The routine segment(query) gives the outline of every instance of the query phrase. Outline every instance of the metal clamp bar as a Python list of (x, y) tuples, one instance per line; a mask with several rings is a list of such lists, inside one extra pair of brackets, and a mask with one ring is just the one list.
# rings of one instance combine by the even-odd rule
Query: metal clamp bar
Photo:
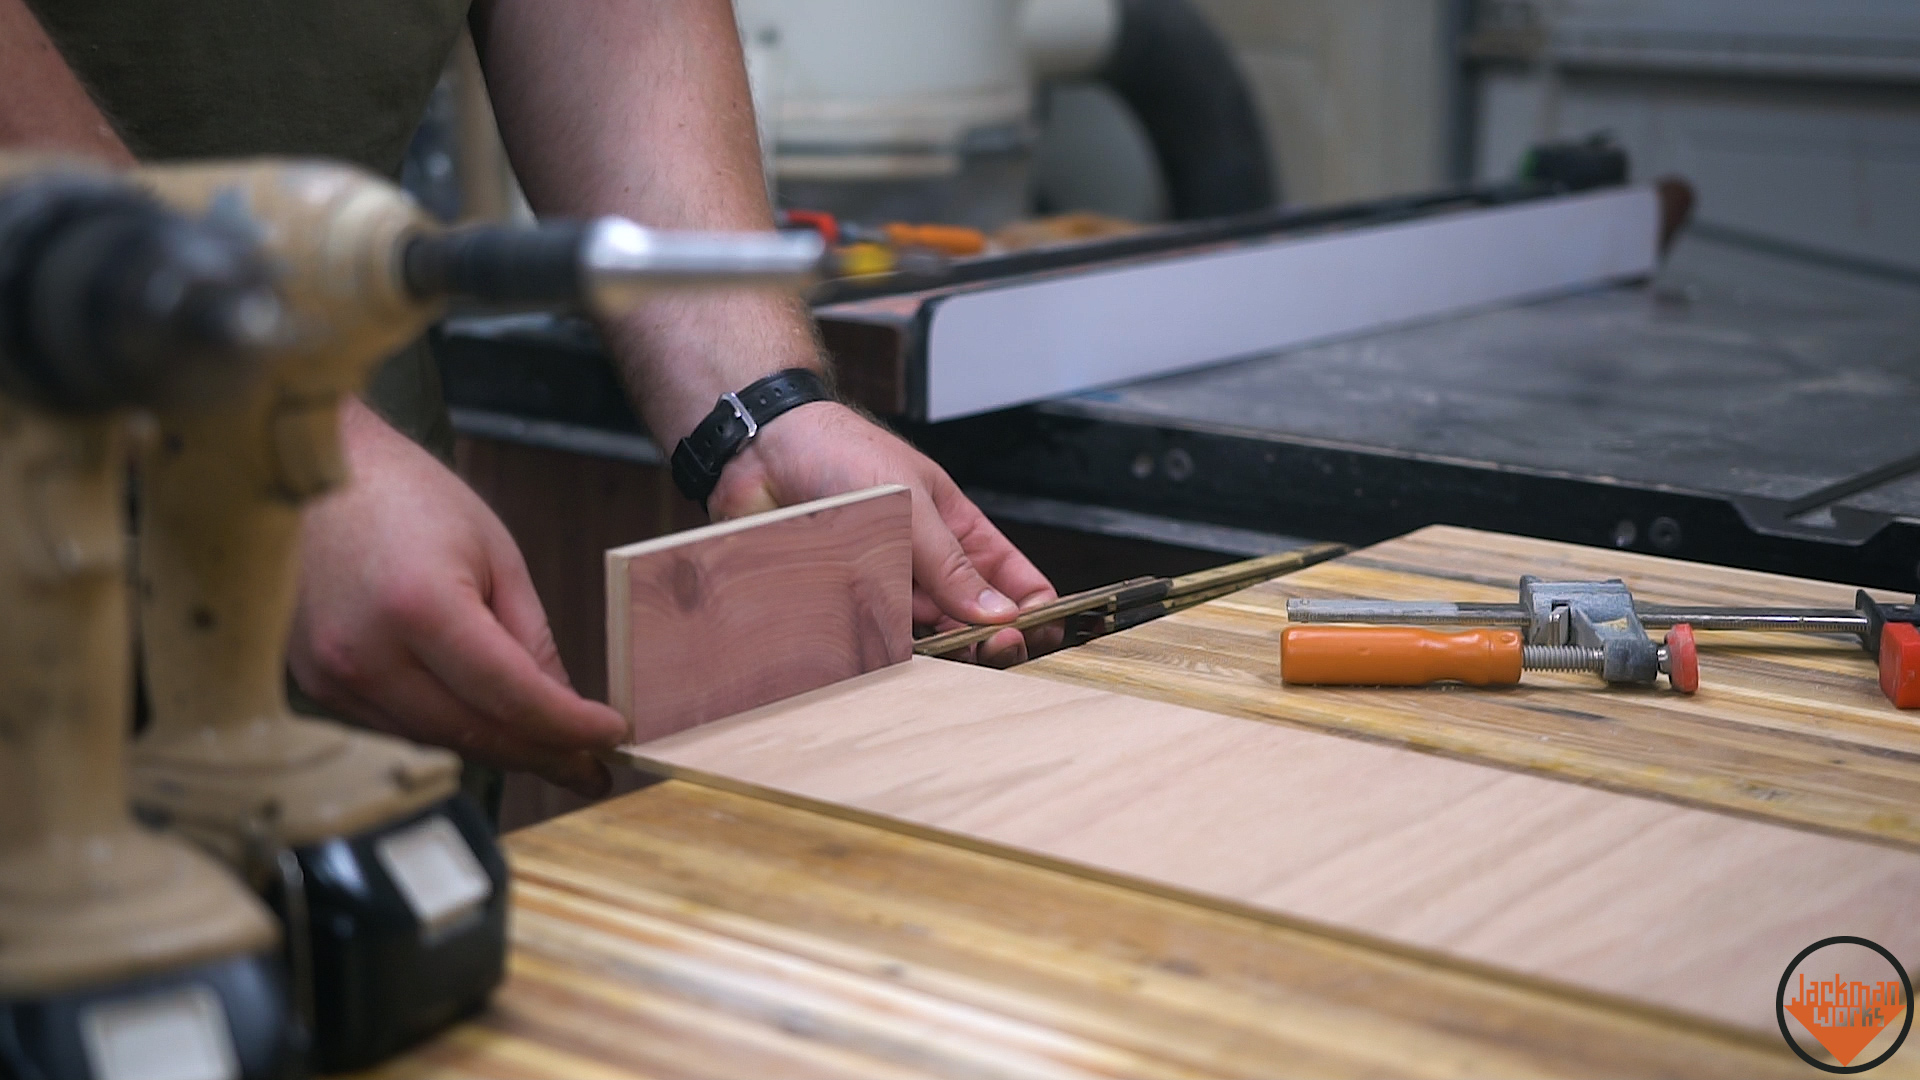
[[(1517, 605), (1470, 603), (1426, 602), (1295, 598), (1287, 603), (1288, 620), (1300, 623), (1384, 623), (1432, 626), (1484, 627), (1529, 627), (1529, 613)], [(1635, 612), (1647, 629), (1668, 629), (1683, 622), (1697, 631), (1767, 631), (1863, 635), (1870, 629), (1867, 617), (1854, 609), (1692, 608), (1683, 606), (1635, 604)]]
[(923, 638), (915, 643), (914, 651), (923, 656), (942, 656), (985, 641), (1001, 631), (1009, 629), (1025, 630), (1074, 615), (1114, 606), (1117, 598), (1122, 592), (1132, 592), (1143, 604), (1151, 594), (1155, 599), (1165, 596), (1170, 579), (1147, 576), (1074, 594), (1022, 612), (1011, 622), (961, 628)]
[(1294, 598), (1287, 601), (1288, 621), (1302, 623), (1399, 623), (1412, 625), (1479, 627), (1526, 627), (1529, 613), (1517, 604), (1506, 604)]
[(1153, 611), (1144, 618), (1107, 621), (1107, 628), (1118, 629), (1297, 570), (1342, 555), (1350, 548), (1339, 543), (1322, 543), (1290, 551), (1246, 560), (1174, 578), (1141, 577), (1071, 595), (1025, 611), (1010, 622), (962, 628), (923, 638), (915, 643), (914, 651), (919, 655), (944, 656), (979, 643), (1006, 629), (1024, 630), (1069, 617), (1097, 611), (1116, 616), (1123, 612)]

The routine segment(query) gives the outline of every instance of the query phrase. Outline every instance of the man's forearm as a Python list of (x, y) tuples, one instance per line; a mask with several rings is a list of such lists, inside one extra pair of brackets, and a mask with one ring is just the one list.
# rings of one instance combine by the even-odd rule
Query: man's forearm
[[(474, 11), (476, 38), (506, 145), (531, 203), (544, 214), (621, 213), (654, 227), (761, 230), (771, 225), (751, 105), (731, 4), (725, 0), (483, 0)], [(664, 295), (610, 331), (654, 435), (669, 444), (689, 432), (718, 396), (782, 367), (818, 365), (819, 359), (805, 307), (792, 297), (763, 293)]]
[(132, 155), (76, 77), (23, 0), (0, 0), (0, 146), (68, 151), (116, 164), (132, 163)]

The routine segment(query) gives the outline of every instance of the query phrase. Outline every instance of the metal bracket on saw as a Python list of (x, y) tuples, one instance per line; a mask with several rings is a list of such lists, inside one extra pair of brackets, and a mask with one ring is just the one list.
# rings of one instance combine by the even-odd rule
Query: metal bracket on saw
[(1793, 499), (1779, 499), (1755, 496), (1738, 496), (1731, 501), (1748, 527), (1759, 534), (1853, 546), (1863, 545), (1894, 520), (1894, 515), (1839, 505), (1841, 500), (1920, 471), (1920, 454), (1911, 454)]

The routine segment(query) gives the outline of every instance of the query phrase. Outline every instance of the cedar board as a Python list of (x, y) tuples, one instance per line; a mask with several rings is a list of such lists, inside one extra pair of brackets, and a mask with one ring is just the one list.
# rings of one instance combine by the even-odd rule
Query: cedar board
[(609, 699), (627, 719), (636, 741), (659, 737), (904, 661), (911, 655), (911, 496), (905, 487), (889, 485), (772, 511), (610, 550), (606, 554)]

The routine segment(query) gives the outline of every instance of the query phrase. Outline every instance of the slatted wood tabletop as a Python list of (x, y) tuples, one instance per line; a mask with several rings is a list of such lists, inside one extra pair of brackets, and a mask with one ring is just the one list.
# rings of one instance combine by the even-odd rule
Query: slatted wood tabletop
[(835, 817), (672, 781), (509, 836), (516, 885), (510, 977), (487, 1012), (374, 1074), (385, 1078), (888, 1077), (1658, 1076), (1747, 1078), (1815, 1075), (1776, 1040), (1574, 995), (1527, 981), (1371, 946), (1279, 921), (1227, 913)]
[(1604, 688), (1594, 676), (1528, 672), (1519, 688), (1315, 688), (1282, 686), (1277, 643), (1289, 596), (1514, 602), (1521, 572), (1557, 581), (1620, 577), (1647, 603), (1851, 608), (1854, 590), (1845, 586), (1451, 527), (1431, 527), (1021, 667), (1027, 673), (1228, 714), (1341, 733), (1904, 847), (1920, 849), (1920, 713), (1893, 709), (1878, 689), (1875, 663), (1851, 639), (1792, 634), (1727, 633), (1701, 635), (1701, 690), (1691, 698), (1662, 689)]
[[(673, 781), (508, 837), (517, 888), (510, 978), (486, 1013), (379, 1072), (388, 1077), (892, 1076), (1816, 1076), (1773, 1036), (1700, 1021), (1258, 913), (1223, 909), (877, 825)], [(1504, 601), (1522, 569), (1554, 577), (1623, 575), (1647, 601), (1844, 606), (1851, 592), (1837, 587), (1448, 529), (1432, 529), (1024, 667), (1025, 672), (1252, 718), (1353, 735), (1908, 848), (1920, 847), (1920, 726), (1879, 700), (1871, 661), (1844, 642), (1729, 634), (1703, 650), (1701, 695), (1604, 690), (1578, 676), (1530, 675), (1519, 690), (1280, 690), (1276, 640), (1288, 594)], [(1878, 1074), (1912, 1074), (1903, 1054)]]

